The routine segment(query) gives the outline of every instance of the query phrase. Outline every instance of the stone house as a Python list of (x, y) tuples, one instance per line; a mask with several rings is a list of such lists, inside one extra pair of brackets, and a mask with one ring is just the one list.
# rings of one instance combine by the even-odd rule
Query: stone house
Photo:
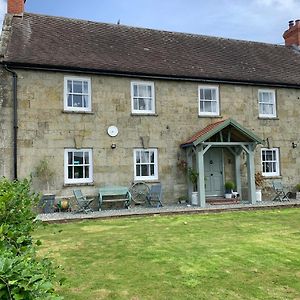
[[(129, 186), (132, 182), (143, 181), (150, 183), (161, 182), (164, 190), (164, 203), (174, 203), (192, 192), (192, 187), (187, 179), (186, 170), (181, 170), (182, 163), (198, 170), (199, 205), (204, 206), (206, 196), (223, 196), (225, 180), (233, 179), (243, 198), (255, 202), (254, 173), (261, 171), (266, 180), (266, 185), (270, 186), (273, 180), (281, 180), (292, 189), (300, 180), (299, 134), (300, 122), (300, 20), (290, 22), (288, 30), (284, 34), (285, 46), (131, 27), (117, 24), (108, 24), (28, 13), (24, 12), (24, 0), (8, 0), (8, 12), (3, 23), (0, 52), (0, 107), (0, 130), (1, 134), (0, 155), (0, 174), (9, 178), (22, 178), (33, 174), (40, 161), (46, 158), (56, 174), (51, 184), (51, 191), (59, 195), (71, 195), (73, 189), (78, 186), (87, 194), (96, 194), (99, 187), (112, 184)], [(39, 191), (45, 189), (36, 179), (35, 186)]]

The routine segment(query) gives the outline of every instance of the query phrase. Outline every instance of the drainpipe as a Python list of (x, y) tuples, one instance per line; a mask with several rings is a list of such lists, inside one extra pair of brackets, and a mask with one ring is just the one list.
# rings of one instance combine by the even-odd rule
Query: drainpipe
[(17, 155), (18, 151), (17, 145), (18, 123), (18, 114), (17, 107), (18, 109), (17, 100), (17, 81), (18, 77), (16, 72), (8, 68), (7, 65), (4, 65), (5, 69), (13, 75), (13, 124), (13, 179), (16, 180), (18, 179), (18, 173), (17, 175), (18, 170), (17, 165), (18, 167)]

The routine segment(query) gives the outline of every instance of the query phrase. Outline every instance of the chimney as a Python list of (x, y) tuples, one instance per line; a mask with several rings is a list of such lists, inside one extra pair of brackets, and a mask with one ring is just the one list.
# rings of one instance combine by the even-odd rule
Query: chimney
[(291, 21), (289, 21), (289, 28), (284, 32), (283, 37), (285, 40), (285, 45), (288, 46), (294, 45), (299, 46), (300, 46), (300, 21), (299, 19), (294, 22), (293, 20)]
[(7, 0), (7, 13), (11, 14), (15, 14), (20, 15), (24, 13), (24, 3), (27, 1), (25, 0)]

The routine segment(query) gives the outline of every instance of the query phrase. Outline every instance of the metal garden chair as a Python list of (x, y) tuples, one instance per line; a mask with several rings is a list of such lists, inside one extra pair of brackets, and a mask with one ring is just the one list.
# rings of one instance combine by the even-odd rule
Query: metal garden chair
[(150, 206), (153, 206), (154, 203), (156, 203), (156, 207), (162, 207), (162, 185), (160, 184), (155, 184), (150, 187), (150, 190), (146, 198), (147, 201)]
[(75, 211), (74, 209), (74, 213), (78, 213), (82, 212), (87, 213), (92, 211), (92, 209), (90, 206), (94, 199), (94, 198), (87, 199), (86, 196), (83, 195), (81, 190), (73, 190), (73, 193), (75, 197), (75, 199), (77, 203), (78, 208)]
[(288, 194), (289, 196), (289, 192), (285, 190), (283, 186), (281, 181), (273, 181), (272, 185), (276, 195), (275, 196), (272, 200), (273, 201), (288, 201), (290, 200)]

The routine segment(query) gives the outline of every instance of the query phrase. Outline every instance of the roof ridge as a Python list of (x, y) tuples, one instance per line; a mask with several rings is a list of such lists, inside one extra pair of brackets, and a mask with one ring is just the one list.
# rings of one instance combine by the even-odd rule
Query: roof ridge
[(230, 38), (215, 36), (206, 35), (204, 34), (175, 31), (161, 29), (157, 29), (144, 27), (135, 26), (123, 24), (118, 24), (105, 22), (97, 21), (82, 19), (68, 17), (58, 16), (54, 16), (45, 14), (41, 14), (26, 12), (24, 12), (24, 16), (28, 15), (29, 16), (34, 16), (51, 18), (56, 19), (66, 20), (90, 24), (99, 24), (106, 25), (114, 27), (120, 27), (132, 29), (137, 30), (144, 30), (154, 32), (158, 32), (168, 34), (183, 36), (188, 36), (198, 38), (204, 38), (214, 40), (222, 40), (232, 42), (242, 43), (249, 44), (260, 44), (273, 47), (273, 46), (278, 47), (287, 47), (283, 45), (269, 43), (265, 42), (261, 42), (249, 40), (244, 40), (240, 39)]

